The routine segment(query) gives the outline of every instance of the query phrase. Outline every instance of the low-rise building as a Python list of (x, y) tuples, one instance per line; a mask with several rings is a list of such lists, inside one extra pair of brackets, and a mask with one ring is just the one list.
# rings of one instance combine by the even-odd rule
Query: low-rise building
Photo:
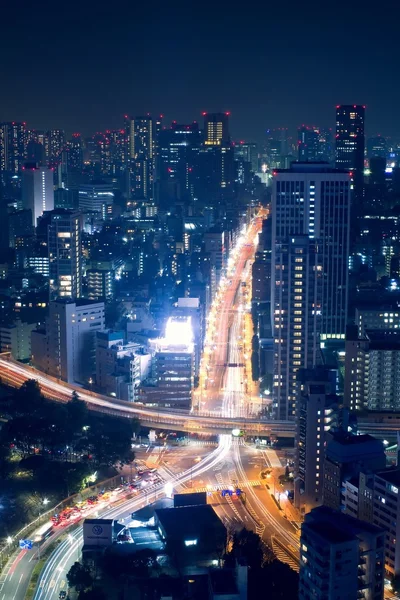
[(0, 352), (10, 352), (13, 358), (20, 361), (28, 361), (31, 357), (31, 334), (34, 329), (36, 329), (36, 324), (26, 323), (18, 319), (9, 324), (4, 324), (0, 326)]

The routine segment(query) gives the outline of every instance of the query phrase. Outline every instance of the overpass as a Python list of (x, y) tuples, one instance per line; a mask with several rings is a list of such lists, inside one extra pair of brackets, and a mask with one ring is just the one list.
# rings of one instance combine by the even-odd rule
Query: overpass
[[(85, 401), (89, 409), (116, 416), (130, 418), (138, 418), (144, 426), (156, 429), (169, 429), (202, 434), (211, 434), (216, 435), (229, 433), (234, 429), (243, 429), (248, 436), (268, 436), (288, 438), (293, 438), (295, 433), (295, 424), (291, 421), (276, 421), (260, 419), (229, 418), (207, 414), (195, 414), (185, 410), (171, 409), (151, 408), (107, 397), (61, 381), (36, 370), (30, 366), (15, 362), (9, 355), (1, 354), (0, 359), (0, 378), (4, 384), (11, 387), (18, 388), (26, 381), (30, 379), (37, 380), (44, 396), (52, 400), (60, 402), (68, 402), (73, 391), (77, 392), (81, 399)], [(400, 430), (400, 418), (394, 418), (392, 414), (385, 418), (379, 416), (378, 421), (368, 420), (359, 423), (360, 432), (370, 434), (381, 438), (392, 437)]]
[(35, 379), (38, 383), (44, 396), (52, 400), (60, 402), (69, 402), (72, 392), (76, 391), (81, 399), (85, 401), (89, 409), (116, 416), (130, 418), (138, 418), (144, 426), (157, 429), (176, 429), (180, 431), (218, 435), (228, 433), (235, 429), (243, 429), (249, 435), (293, 437), (294, 429), (293, 423), (282, 421), (262, 421), (255, 419), (229, 418), (206, 414), (193, 414), (186, 410), (172, 409), (150, 408), (120, 400), (110, 398), (61, 381), (39, 371), (28, 365), (18, 363), (3, 354), (0, 358), (0, 376), (2, 383), (10, 387), (19, 388), (26, 380)]

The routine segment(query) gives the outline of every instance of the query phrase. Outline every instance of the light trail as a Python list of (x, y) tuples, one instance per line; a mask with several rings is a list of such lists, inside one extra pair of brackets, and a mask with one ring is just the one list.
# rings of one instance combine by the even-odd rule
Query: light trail
[[(34, 595), (34, 600), (51, 600), (54, 594), (58, 594), (60, 583), (66, 576), (65, 570), (75, 553), (77, 561), (79, 556), (79, 549), (82, 544), (82, 536), (83, 528), (79, 525), (71, 535), (54, 550), (44, 567), (38, 582), (38, 586)], [(230, 435), (225, 435), (220, 438), (219, 446), (198, 463), (170, 480), (176, 486), (184, 484), (194, 476), (198, 476), (211, 469), (227, 456), (231, 449), (232, 439)], [(143, 490), (135, 499), (124, 501), (120, 506), (103, 511), (100, 518), (110, 518), (115, 519), (122, 518), (126, 512), (130, 513), (143, 505), (146, 501), (146, 497), (151, 496), (160, 497), (164, 495), (163, 489), (165, 482), (153, 486), (150, 493)]]

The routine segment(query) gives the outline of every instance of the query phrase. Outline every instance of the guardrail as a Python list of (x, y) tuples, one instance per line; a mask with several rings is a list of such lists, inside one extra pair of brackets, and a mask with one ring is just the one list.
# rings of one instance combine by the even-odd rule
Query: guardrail
[(4, 546), (0, 550), (0, 571), (3, 569), (9, 557), (18, 547), (20, 539), (25, 539), (39, 527), (39, 525), (48, 520), (55, 514), (72, 505), (79, 501), (85, 500), (92, 495), (95, 495), (105, 487), (112, 489), (121, 485), (121, 475), (115, 475), (115, 476), (99, 482), (85, 489), (66, 498), (51, 508), (43, 512), (35, 519), (7, 539)]

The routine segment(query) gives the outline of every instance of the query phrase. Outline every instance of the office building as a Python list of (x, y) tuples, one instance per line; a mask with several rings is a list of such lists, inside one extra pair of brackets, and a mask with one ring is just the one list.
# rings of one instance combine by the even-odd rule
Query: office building
[(171, 128), (160, 131), (158, 138), (159, 139), (158, 148), (158, 164), (157, 177), (159, 181), (159, 197), (182, 198), (188, 195), (191, 197), (194, 192), (193, 186), (194, 176), (194, 170), (197, 163), (197, 157), (201, 142), (201, 136), (198, 123), (194, 122), (188, 125), (172, 123)]
[(45, 329), (33, 331), (31, 336), (32, 350), (32, 364), (39, 369), (52, 376), (69, 383), (76, 383), (87, 384), (96, 371), (95, 361), (96, 355), (96, 332), (104, 330), (104, 302), (91, 302), (87, 300), (80, 300), (74, 301), (66, 299), (50, 302), (49, 313)]
[(205, 252), (210, 255), (210, 263), (212, 267), (215, 267), (217, 274), (217, 279), (219, 280), (222, 270), (226, 265), (227, 255), (227, 251), (225, 247), (225, 236), (223, 231), (216, 227), (215, 229), (212, 229), (204, 234)]
[(295, 458), (295, 494), (294, 498), (295, 506), (304, 514), (323, 502), (323, 476), (324, 454), (328, 431), (338, 426), (339, 404), (340, 400), (335, 393), (336, 373), (326, 368), (320, 367), (313, 369), (300, 369), (297, 376), (298, 391), (296, 405)]
[(383, 332), (392, 330), (395, 331), (400, 329), (400, 311), (395, 301), (393, 304), (389, 304), (378, 306), (371, 306), (363, 308), (357, 307), (355, 313), (355, 322), (358, 328), (358, 334), (360, 338), (365, 336), (369, 330), (379, 330)]
[(203, 113), (204, 121), (204, 142), (206, 146), (217, 146), (230, 143), (229, 124), (229, 118), (230, 112), (224, 113)]
[(367, 157), (370, 159), (375, 157), (379, 157), (386, 160), (388, 153), (387, 143), (385, 138), (381, 136), (378, 136), (367, 139)]
[(31, 333), (36, 328), (36, 324), (27, 323), (18, 319), (14, 322), (9, 324), (4, 324), (0, 325), (0, 353), (10, 352), (12, 357), (16, 360), (21, 361), (28, 361), (31, 357)]
[(140, 384), (149, 376), (151, 364), (151, 353), (145, 352), (142, 345), (135, 343), (124, 343), (124, 337), (123, 332), (103, 331), (97, 332), (96, 349), (96, 385), (102, 392), (120, 399), (133, 402), (138, 399), (138, 392)]
[(104, 220), (112, 218), (112, 211), (114, 198), (113, 185), (111, 184), (100, 181), (95, 181), (88, 184), (80, 184), (78, 193), (79, 203), (79, 210), (83, 213), (97, 213), (103, 221)]
[(0, 124), (0, 172), (3, 171), (7, 172), (12, 175), (17, 175), (21, 173), (25, 158), (26, 128), (26, 123), (20, 122), (4, 122)]
[(193, 338), (193, 331), (191, 317), (177, 317), (170, 317), (167, 321), (164, 337), (151, 340), (151, 350), (153, 357), (152, 377), (139, 388), (139, 400), (146, 403), (171, 407), (187, 408), (191, 406), (195, 362)]
[(8, 222), (9, 244), (10, 247), (15, 248), (17, 238), (19, 238), (33, 235), (34, 230), (32, 223), (32, 214), (31, 210), (17, 210), (8, 214)]
[(278, 242), (275, 248), (275, 258), (273, 320), (273, 334), (275, 342), (274, 357), (273, 408), (276, 418), (280, 420), (293, 419), (295, 415), (296, 395), (296, 375), (299, 368), (310, 368), (316, 365), (319, 357), (319, 335), (320, 331), (322, 268), (320, 249), (317, 240), (311, 239), (306, 235), (294, 235), (286, 242)]
[(26, 163), (23, 169), (22, 178), (22, 191), (23, 209), (31, 211), (32, 219), (32, 225), (36, 227), (38, 218), (46, 211), (52, 211), (54, 208), (54, 194), (53, 171), (47, 167), (39, 166), (35, 163)]
[[(344, 340), (347, 320), (349, 238), (350, 214), (350, 176), (345, 172), (329, 168), (326, 164), (300, 163), (293, 163), (289, 170), (274, 170), (272, 202), (272, 265), (276, 264), (275, 248), (281, 241), (285, 242), (290, 236), (304, 234), (319, 240), (319, 252), (322, 258), (321, 322), (320, 326), (321, 340), (339, 339)], [(275, 283), (273, 276), (271, 290), (272, 304), (274, 303)]]
[(337, 168), (353, 172), (354, 181), (356, 186), (362, 185), (364, 170), (364, 159), (365, 137), (364, 127), (365, 119), (365, 106), (359, 105), (340, 105), (336, 107), (336, 145), (335, 160)]
[(49, 164), (54, 165), (58, 165), (61, 161), (61, 155), (65, 148), (66, 143), (65, 136), (65, 132), (62, 130), (48, 130), (47, 133), (47, 144), (46, 153), (47, 159)]
[(355, 331), (353, 336), (349, 330), (346, 342), (345, 373), (345, 403), (352, 410), (400, 411), (400, 333), (397, 329), (391, 330), (374, 329), (376, 330), (367, 330), (365, 336), (359, 338)]
[(344, 506), (344, 497), (343, 492), (346, 481), (358, 476), (360, 472), (377, 471), (386, 467), (386, 458), (383, 443), (369, 435), (353, 435), (343, 431), (331, 431), (326, 445), (324, 465), (323, 469), (324, 477), (323, 504), (335, 510), (341, 510)]
[(81, 231), (81, 221), (80, 214), (75, 212), (61, 209), (57, 209), (50, 213), (50, 223), (48, 227), (48, 248), (50, 277), (49, 286), (50, 300), (55, 300), (59, 298), (80, 298), (82, 291), (82, 254)]
[(348, 600), (353, 599), (382, 600), (384, 595), (384, 534), (383, 529), (324, 507), (317, 507), (307, 514), (301, 528), (300, 551), (300, 563), (299, 600)]
[(256, 174), (259, 170), (258, 159), (258, 148), (256, 143), (252, 143), (241, 141), (236, 143), (234, 147), (234, 154), (235, 160), (242, 159), (250, 165), (251, 172)]
[(303, 126), (298, 129), (298, 158), (299, 162), (316, 162), (320, 160), (319, 151), (319, 133), (318, 129), (314, 127)]

